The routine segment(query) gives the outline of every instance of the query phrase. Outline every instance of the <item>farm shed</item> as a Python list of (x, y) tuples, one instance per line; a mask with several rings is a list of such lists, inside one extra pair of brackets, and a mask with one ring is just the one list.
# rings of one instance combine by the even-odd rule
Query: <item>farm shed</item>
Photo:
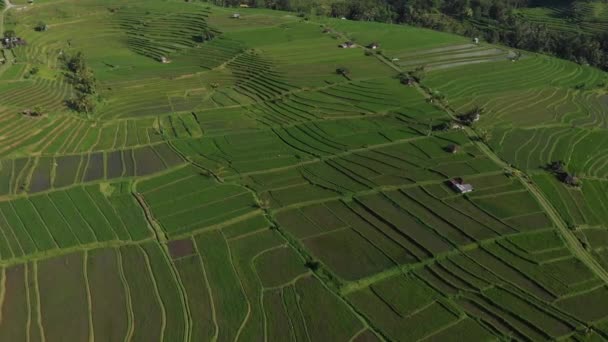
[(367, 47), (367, 48), (371, 49), (375, 49), (374, 50), (379, 48), (381, 46), (378, 43), (374, 42), (370, 43)]
[(462, 194), (467, 193), (469, 193), (473, 191), (473, 187), (471, 184), (465, 183), (463, 179), (459, 177), (457, 178), (451, 179), (449, 182), (452, 188), (457, 192)]

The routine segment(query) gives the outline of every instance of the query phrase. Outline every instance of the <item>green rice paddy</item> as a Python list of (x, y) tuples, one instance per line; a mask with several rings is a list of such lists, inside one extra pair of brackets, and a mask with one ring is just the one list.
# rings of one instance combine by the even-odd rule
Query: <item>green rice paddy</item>
[[(1, 51), (6, 61), (0, 68), (0, 341), (256, 341), (573, 340), (608, 339), (608, 162), (607, 75), (596, 69), (522, 51), (521, 55), (502, 46), (474, 44), (464, 37), (410, 27), (313, 17), (306, 20), (292, 13), (240, 8), (240, 19), (231, 19), (236, 10), (211, 6), (204, 2), (164, 1), (39, 0), (32, 4), (16, 2), (4, 12), (4, 29), (13, 29), (28, 45)], [(98, 109), (88, 116), (71, 111), (65, 104), (75, 91), (65, 77), (61, 56), (82, 50), (98, 81)], [(544, 167), (558, 159), (583, 182), (581, 187), (568, 187)], [(451, 127), (456, 117), (478, 106), (484, 110), (472, 127)], [(398, 75), (425, 66), (421, 83), (401, 84)], [(456, 177), (473, 186), (475, 191), (460, 195), (448, 182)], [(45, 115), (31, 118), (22, 112), (39, 107)], [(337, 48), (346, 40), (356, 42), (356, 49)], [(33, 30), (40, 21), (49, 25), (46, 32)], [(380, 45), (379, 52), (364, 47), (374, 41)]]

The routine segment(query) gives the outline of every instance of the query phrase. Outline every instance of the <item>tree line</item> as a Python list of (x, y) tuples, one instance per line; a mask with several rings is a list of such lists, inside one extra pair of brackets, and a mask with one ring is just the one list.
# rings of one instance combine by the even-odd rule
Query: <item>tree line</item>
[[(531, 22), (517, 13), (517, 9), (550, 2), (541, 0), (206, 0), (216, 5), (236, 7), (245, 4), (251, 7), (259, 7), (300, 12), (304, 15), (315, 15), (343, 17), (353, 20), (374, 21), (392, 23), (401, 23), (474, 37), (480, 37), (491, 43), (501, 43), (511, 47), (553, 55), (583, 64), (588, 64), (608, 70), (608, 32), (593, 34), (586, 32), (568, 32), (551, 30), (542, 24)], [(575, 22), (577, 18), (575, 3), (589, 0), (554, 0), (563, 6), (573, 10), (564, 12), (571, 17), (564, 18)]]

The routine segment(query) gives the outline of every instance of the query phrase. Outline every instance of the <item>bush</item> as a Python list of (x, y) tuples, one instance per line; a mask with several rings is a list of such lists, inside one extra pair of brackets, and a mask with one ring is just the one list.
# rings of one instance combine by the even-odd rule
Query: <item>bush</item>
[(48, 26), (47, 24), (43, 22), (39, 22), (35, 27), (35, 30), (39, 32), (43, 32), (48, 30)]

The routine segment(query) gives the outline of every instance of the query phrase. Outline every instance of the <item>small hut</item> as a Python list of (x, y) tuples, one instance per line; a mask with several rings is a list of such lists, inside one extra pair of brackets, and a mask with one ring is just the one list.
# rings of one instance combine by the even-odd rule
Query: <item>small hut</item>
[(171, 60), (165, 56), (161, 56), (160, 59), (161, 63), (166, 64), (171, 63)]
[(473, 191), (473, 186), (470, 184), (465, 183), (463, 179), (459, 177), (450, 180), (449, 183), (453, 189), (457, 192), (462, 194), (467, 193), (469, 193)]
[(378, 43), (374, 42), (370, 43), (367, 47), (367, 48), (374, 50), (378, 49), (380, 47)]
[(240, 19), (241, 17), (242, 16), (238, 13), (233, 13), (231, 17), (233, 19)]

